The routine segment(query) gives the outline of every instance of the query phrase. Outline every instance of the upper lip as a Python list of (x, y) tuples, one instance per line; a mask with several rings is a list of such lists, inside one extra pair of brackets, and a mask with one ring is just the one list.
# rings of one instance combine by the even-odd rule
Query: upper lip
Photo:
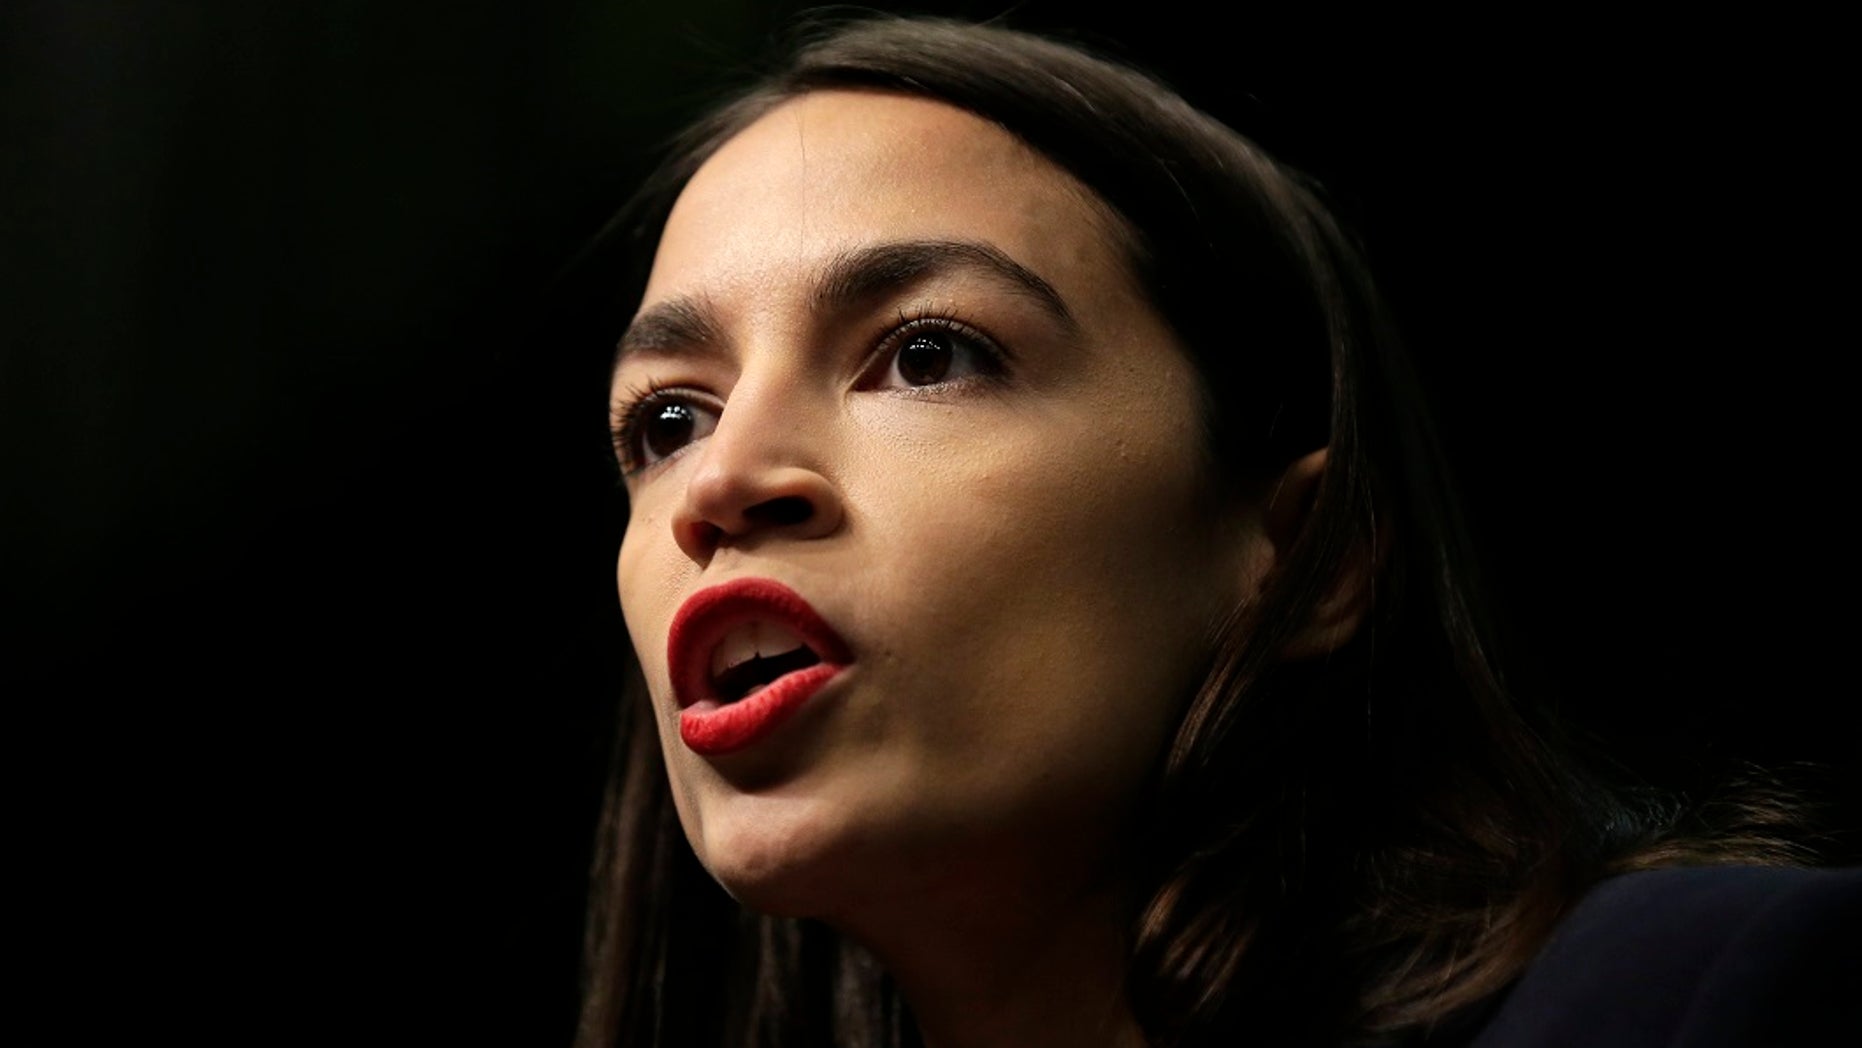
[(712, 676), (712, 653), (733, 628), (755, 620), (774, 622), (791, 631), (825, 663), (846, 664), (854, 660), (844, 640), (800, 594), (781, 582), (766, 578), (741, 578), (697, 591), (680, 606), (671, 623), (668, 638), (668, 666), (678, 705), (683, 708), (707, 698), (723, 702)]

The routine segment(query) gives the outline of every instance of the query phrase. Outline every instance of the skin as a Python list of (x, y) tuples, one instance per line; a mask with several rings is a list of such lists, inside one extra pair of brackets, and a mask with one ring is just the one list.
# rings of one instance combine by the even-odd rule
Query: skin
[[(649, 385), (675, 388), (701, 421), (690, 443), (627, 476), (632, 511), (616, 574), (627, 624), (647, 680), (679, 815), (700, 861), (740, 901), (768, 912), (822, 918), (871, 948), (897, 977), (934, 1046), (1142, 1043), (1120, 993), (1125, 871), (1117, 855), (1134, 805), (1205, 666), (1212, 623), (1252, 592), (1273, 559), (1270, 514), (1222, 496), (1201, 445), (1195, 372), (1164, 323), (1143, 300), (1120, 253), (1115, 221), (1084, 187), (995, 125), (937, 102), (875, 93), (819, 92), (786, 102), (726, 143), (685, 188), (666, 225), (640, 314), (674, 301), (703, 304), (710, 326), (634, 342), (615, 369), (618, 411)], [(854, 666), (769, 737), (739, 753), (703, 758), (682, 744), (665, 643), (678, 606), (700, 588), (746, 576), (776, 578), (800, 592), (850, 644)], [(1072, 323), (984, 267), (958, 264), (832, 309), (822, 300), (821, 275), (834, 263), (873, 246), (918, 241), (984, 245), (1036, 275), (1056, 292)], [(943, 381), (915, 386), (894, 369), (889, 331), (919, 312), (960, 318), (1011, 355), (1000, 375), (973, 366), (961, 340)]]

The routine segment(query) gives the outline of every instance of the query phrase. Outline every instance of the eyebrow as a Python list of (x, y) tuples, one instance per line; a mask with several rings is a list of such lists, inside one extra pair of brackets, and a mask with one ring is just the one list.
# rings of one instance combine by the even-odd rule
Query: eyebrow
[(636, 353), (652, 353), (671, 354), (690, 347), (722, 344), (723, 329), (716, 306), (705, 296), (680, 296), (657, 304), (643, 311), (631, 322), (618, 343), (613, 363), (617, 366), (623, 358)]
[[(935, 277), (965, 271), (976, 273), (1033, 302), (1070, 334), (1078, 332), (1078, 324), (1059, 292), (1047, 281), (993, 245), (977, 241), (923, 240), (880, 243), (836, 255), (825, 265), (817, 279), (812, 304), (816, 312), (832, 316)], [(705, 296), (679, 296), (642, 310), (629, 326), (617, 345), (614, 365), (637, 353), (674, 354), (697, 347), (722, 345), (724, 326), (715, 305)]]

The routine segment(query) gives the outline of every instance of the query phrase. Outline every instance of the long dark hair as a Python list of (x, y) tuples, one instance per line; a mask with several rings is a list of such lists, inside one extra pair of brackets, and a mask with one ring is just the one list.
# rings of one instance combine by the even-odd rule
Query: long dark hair
[[(996, 122), (1077, 178), (1123, 219), (1123, 251), (1151, 303), (1188, 349), (1203, 376), (1209, 439), (1237, 493), (1253, 492), (1304, 453), (1327, 447), (1327, 466), (1299, 537), (1254, 602), (1234, 610), (1213, 649), (1207, 675), (1158, 767), (1132, 851), (1142, 865), (1141, 891), (1130, 916), (1127, 990), (1138, 1021), (1154, 1045), (1367, 1039), (1439, 1027), (1490, 996), (1518, 973), (1571, 901), (1603, 874), (1655, 862), (1791, 859), (1761, 825), (1744, 835), (1688, 836), (1675, 807), (1603, 787), (1548, 725), (1515, 701), (1499, 668), (1452, 491), (1414, 379), (1358, 249), (1307, 182), (1149, 77), (1067, 45), (998, 27), (893, 17), (834, 27), (800, 48), (784, 67), (692, 128), (608, 234), (636, 264), (640, 281), (674, 197), (718, 145), (788, 97), (829, 87), (893, 91), (941, 100)], [(870, 956), (819, 924), (742, 913), (697, 866), (674, 815), (653, 724), (637, 694), (629, 700), (597, 850), (580, 1045), (902, 1046), (917, 1036), (897, 992)], [(1274, 654), (1349, 577), (1369, 578), (1373, 608), (1351, 641), (1327, 657), (1288, 663)]]

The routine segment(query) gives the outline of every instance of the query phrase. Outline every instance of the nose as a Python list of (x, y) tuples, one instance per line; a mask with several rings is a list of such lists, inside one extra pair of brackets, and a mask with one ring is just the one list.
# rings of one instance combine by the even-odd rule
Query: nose
[(777, 537), (804, 540), (830, 535), (842, 525), (843, 506), (839, 491), (826, 474), (826, 419), (805, 409), (801, 397), (776, 385), (753, 387), (740, 380), (719, 417), (715, 429), (693, 453), (699, 455), (672, 523), (676, 543), (696, 564), (707, 565), (721, 547)]

